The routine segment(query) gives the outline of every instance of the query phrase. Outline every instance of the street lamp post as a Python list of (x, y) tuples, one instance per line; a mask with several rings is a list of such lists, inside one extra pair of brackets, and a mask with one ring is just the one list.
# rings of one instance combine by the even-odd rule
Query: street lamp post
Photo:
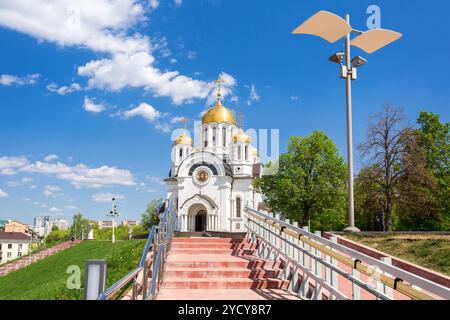
[(112, 217), (112, 243), (115, 243), (115, 218), (120, 215), (117, 209), (116, 199), (114, 198), (112, 198), (112, 209), (108, 215)]
[(31, 264), (31, 263), (32, 257), (31, 259), (32, 251), (32, 247), (33, 233), (34, 227), (30, 226), (29, 225), (30, 235), (29, 252), (29, 264)]
[[(346, 15), (345, 20), (335, 14), (325, 11), (319, 11), (295, 29), (292, 34), (308, 34), (318, 36), (326, 40), (331, 43), (334, 43), (345, 36), (345, 53), (341, 52), (335, 54), (328, 59), (340, 65), (340, 77), (346, 80), (346, 91), (347, 139), (348, 175), (348, 227), (344, 230), (352, 232), (359, 232), (360, 230), (355, 226), (354, 211), (354, 183), (352, 127), (352, 99), (351, 82), (357, 79), (357, 68), (368, 62), (363, 58), (359, 56), (351, 59), (351, 45), (358, 47), (369, 54), (378, 50), (399, 39), (402, 35), (395, 31), (384, 29), (373, 29), (364, 32), (351, 27), (350, 22), (350, 16)], [(351, 39), (351, 33), (357, 34), (357, 37)]]

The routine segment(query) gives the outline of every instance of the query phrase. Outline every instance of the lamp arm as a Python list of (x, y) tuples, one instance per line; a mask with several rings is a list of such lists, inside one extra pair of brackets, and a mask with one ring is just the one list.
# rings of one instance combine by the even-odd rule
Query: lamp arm
[(365, 32), (357, 29), (352, 29), (352, 31), (350, 32), (360, 35), (364, 33)]

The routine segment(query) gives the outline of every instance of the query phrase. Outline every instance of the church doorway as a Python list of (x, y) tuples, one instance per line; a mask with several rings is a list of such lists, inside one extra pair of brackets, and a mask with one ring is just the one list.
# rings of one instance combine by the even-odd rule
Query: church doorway
[(206, 228), (206, 211), (204, 210), (200, 210), (195, 217), (195, 231), (198, 232), (202, 232), (207, 231)]

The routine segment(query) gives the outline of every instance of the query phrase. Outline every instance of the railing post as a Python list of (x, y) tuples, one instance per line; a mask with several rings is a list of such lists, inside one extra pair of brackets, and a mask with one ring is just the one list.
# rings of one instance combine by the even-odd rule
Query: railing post
[[(358, 285), (353, 282), (352, 283), (352, 299), (355, 300), (360, 300), (361, 298), (360, 292), (360, 288)], [(355, 278), (360, 279), (360, 274), (358, 270), (352, 269), (352, 274)]]
[[(310, 257), (304, 253), (303, 254), (303, 259), (304, 265), (307, 270), (311, 270), (310, 261)], [(309, 245), (308, 245), (304, 242), (303, 241), (302, 247), (307, 251), (311, 250), (310, 249)], [(307, 232), (309, 232), (309, 227), (307, 226), (303, 226), (305, 227), (301, 228)]]
[[(339, 289), (338, 278), (338, 274), (334, 271), (328, 268), (327, 268), (329, 272), (328, 277), (329, 284), (334, 288), (338, 290)], [(337, 267), (338, 263), (335, 259), (331, 257), (327, 257), (327, 261), (328, 261)], [(331, 242), (337, 243), (337, 238), (336, 236), (332, 236), (330, 239)]]
[[(314, 259), (313, 266), (313, 272), (317, 275), (322, 279), (323, 279), (322, 272), (322, 265), (319, 261), (315, 260)], [(316, 249), (314, 249), (314, 254), (322, 259), (322, 254), (320, 250)], [(314, 232), (316, 236), (321, 237), (321, 231), (316, 231)]]
[(147, 291), (148, 273), (148, 262), (146, 258), (145, 261), (143, 268), (143, 276), (142, 293), (142, 300), (146, 300), (147, 295)]
[[(393, 289), (384, 284), (380, 283), (382, 282), (377, 281), (377, 288), (385, 294), (391, 299), (393, 299)], [(390, 257), (381, 257), (381, 261), (387, 264), (392, 265), (392, 258)], [(390, 276), (389, 274), (385, 273), (386, 275)], [(381, 284), (381, 289), (380, 287)]]

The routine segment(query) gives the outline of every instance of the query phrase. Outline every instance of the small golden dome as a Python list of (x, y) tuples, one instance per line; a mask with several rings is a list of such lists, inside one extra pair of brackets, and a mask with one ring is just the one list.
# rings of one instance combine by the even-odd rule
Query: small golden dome
[(250, 141), (250, 137), (241, 129), (239, 133), (234, 135), (233, 138), (232, 137), (234, 143), (239, 142), (249, 143)]
[(185, 132), (184, 132), (179, 136), (178, 136), (174, 143), (176, 145), (182, 144), (185, 145), (192, 145), (192, 138)]
[(223, 106), (220, 100), (219, 98), (216, 105), (208, 110), (204, 115), (202, 119), (202, 123), (204, 124), (213, 123), (227, 123), (233, 125), (237, 124), (236, 123), (236, 122), (233, 112), (229, 109)]
[(253, 147), (251, 148), (252, 154), (252, 155), (256, 157), (260, 155), (257, 153), (259, 153), (257, 148)]

